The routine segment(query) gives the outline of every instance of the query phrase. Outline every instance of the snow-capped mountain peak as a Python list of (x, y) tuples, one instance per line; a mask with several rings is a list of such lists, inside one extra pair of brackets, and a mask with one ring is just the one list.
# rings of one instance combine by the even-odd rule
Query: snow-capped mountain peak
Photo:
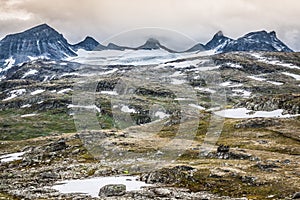
[(261, 31), (251, 32), (235, 40), (233, 40), (224, 36), (220, 34), (216, 34), (214, 37), (206, 46), (208, 49), (212, 49), (217, 48), (217, 51), (223, 53), (237, 51), (260, 51), (283, 52), (292, 52), (292, 50), (281, 41), (277, 38), (275, 30), (268, 33), (268, 32), (264, 30)]
[(4, 64), (6, 59), (11, 58), (15, 60), (15, 64), (26, 62), (32, 60), (29, 58), (40, 57), (44, 57), (50, 59), (58, 60), (70, 56), (76, 56), (71, 46), (63, 36), (63, 35), (59, 33), (48, 25), (47, 24), (43, 24), (32, 28), (20, 33), (13, 34), (7, 35), (4, 39), (0, 41), (0, 65)]
[(211, 50), (222, 51), (222, 48), (228, 44), (228, 43), (232, 41), (232, 39), (225, 36), (224, 35), (222, 31), (220, 31), (216, 33), (213, 37), (205, 46), (206, 49)]
[[(111, 43), (106, 46), (104, 46), (91, 37), (87, 37), (82, 41), (77, 44), (70, 45), (63, 35), (58, 32), (53, 28), (46, 24), (42, 24), (22, 32), (8, 35), (0, 41), (0, 66), (5, 67), (12, 65), (18, 65), (22, 63), (40, 58), (54, 60), (62, 60), (68, 57), (77, 56), (76, 52), (80, 49), (91, 51), (95, 50), (99, 51), (106, 50), (157, 50), (161, 49), (170, 53), (178, 53), (175, 51), (170, 49), (163, 45), (156, 38), (150, 38), (142, 45), (138, 47), (129, 47), (121, 46)], [(260, 51), (283, 52), (292, 52), (292, 50), (280, 40), (279, 40), (275, 31), (268, 32), (263, 30), (264, 31), (251, 32), (235, 40), (225, 36), (222, 31), (217, 32), (209, 42), (204, 45), (200, 43), (195, 45), (186, 52), (202, 51), (211, 50), (216, 53), (222, 53), (238, 51)], [(13, 61), (13, 62), (6, 61), (8, 60)]]

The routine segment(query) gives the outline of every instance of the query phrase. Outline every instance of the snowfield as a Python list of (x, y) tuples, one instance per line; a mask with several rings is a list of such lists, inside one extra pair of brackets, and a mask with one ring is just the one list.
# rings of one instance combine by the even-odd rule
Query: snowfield
[(200, 61), (196, 59), (200, 56), (205, 56), (214, 54), (210, 51), (201, 52), (181, 53), (171, 53), (165, 50), (160, 49), (156, 50), (126, 50), (122, 51), (114, 50), (92, 51), (86, 51), (81, 49), (76, 52), (79, 55), (76, 57), (70, 57), (65, 60), (69, 61), (76, 62), (83, 64), (100, 65), (155, 65), (164, 64), (160, 67), (162, 67), (173, 64), (165, 64), (164, 63), (178, 59), (188, 59), (191, 61), (178, 62), (176, 68), (184, 68), (188, 67), (192, 65), (197, 65)]
[(234, 118), (238, 119), (247, 118), (260, 118), (258, 117), (265, 118), (287, 118), (291, 117), (300, 116), (300, 115), (298, 115), (282, 114), (284, 110), (280, 109), (272, 111), (255, 111), (249, 110), (245, 108), (234, 108), (236, 109), (231, 109), (223, 110), (215, 112), (216, 115), (226, 118)]

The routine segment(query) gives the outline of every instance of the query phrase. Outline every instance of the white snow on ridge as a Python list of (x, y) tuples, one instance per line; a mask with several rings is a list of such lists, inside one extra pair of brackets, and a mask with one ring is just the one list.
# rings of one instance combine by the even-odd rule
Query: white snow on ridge
[(300, 80), (300, 75), (287, 72), (282, 72), (282, 74), (292, 77), (298, 81)]
[(187, 68), (192, 66), (195, 67), (200, 63), (204, 61), (202, 61), (197, 59), (189, 61), (176, 62), (164, 64), (163, 65), (167, 66), (171, 65), (169, 66), (174, 66), (175, 69), (182, 69)]
[(279, 86), (285, 84), (281, 82), (269, 81), (267, 81), (267, 82), (272, 84), (275, 85)]
[(60, 76), (60, 77), (71, 76), (79, 76), (80, 74), (76, 72), (71, 72), (73, 73), (65, 73)]
[(38, 71), (34, 69), (32, 69), (30, 70), (23, 75), (22, 78), (23, 79), (30, 75), (36, 75), (34, 74), (38, 73)]
[(157, 117), (159, 117), (161, 119), (167, 118), (171, 115), (165, 113), (161, 111), (157, 111), (154, 116)]
[[(100, 75), (104, 75), (111, 74), (119, 70), (116, 68), (108, 71), (102, 72), (101, 73), (100, 71)], [(99, 73), (97, 73), (98, 74), (99, 76)]]
[(128, 106), (124, 105), (123, 105), (121, 109), (122, 112), (129, 113), (136, 113), (136, 110), (134, 109), (130, 109)]
[(48, 57), (44, 56), (36, 56), (38, 57), (26, 56), (31, 60), (29, 61), (34, 61), (40, 59), (50, 59)]
[(205, 92), (208, 92), (213, 94), (217, 92), (216, 91), (212, 89), (208, 88), (195, 87), (194, 89)]
[(10, 96), (2, 100), (3, 101), (7, 101), (15, 98), (25, 93), (26, 93), (26, 89), (19, 89), (17, 90), (13, 90), (9, 92)]
[(181, 79), (172, 79), (171, 82), (171, 84), (176, 85), (180, 85), (186, 83), (186, 81)]
[(248, 78), (258, 81), (266, 81), (266, 79), (265, 78), (261, 78), (256, 76), (247, 76)]
[(232, 88), (241, 87), (244, 85), (242, 83), (234, 84), (232, 83), (234, 82), (229, 81), (225, 81), (227, 82), (224, 82), (220, 84), (219, 85), (223, 87), (229, 87)]
[(45, 90), (41, 89), (37, 89), (39, 90), (36, 90), (30, 93), (31, 95), (35, 95), (43, 93)]
[(261, 55), (257, 53), (252, 53), (254, 54), (250, 54), (254, 57), (260, 61), (265, 63), (268, 64), (280, 66), (285, 67), (292, 69), (300, 69), (300, 67), (292, 64), (290, 63), (284, 63), (278, 60), (276, 60), (269, 58), (264, 57)]
[(29, 114), (21, 115), (21, 118), (32, 117), (37, 116), (37, 114), (36, 113), (33, 113)]
[(9, 162), (22, 159), (22, 156), (26, 153), (24, 152), (19, 152), (15, 153), (7, 154), (0, 156), (0, 161), (4, 163), (7, 162)]
[(224, 82), (220, 84), (220, 86), (227, 87), (231, 85), (231, 82), (229, 81), (225, 82)]
[(89, 109), (93, 109), (100, 113), (101, 111), (101, 109), (95, 105), (76, 105), (70, 104), (66, 107), (69, 108), (80, 108)]
[(100, 94), (113, 95), (120, 95), (115, 91), (101, 91)]
[(240, 69), (244, 67), (238, 64), (232, 63), (226, 63), (226, 65), (232, 68), (237, 68)]
[(205, 110), (205, 108), (199, 105), (193, 104), (189, 104), (189, 106), (190, 106), (197, 109), (201, 110)]
[(247, 118), (260, 118), (258, 117), (265, 118), (287, 118), (291, 117), (300, 116), (300, 115), (294, 115), (286, 114), (284, 115), (282, 114), (283, 110), (281, 109), (276, 110), (272, 111), (256, 111), (248, 110), (245, 108), (237, 108), (235, 109), (231, 109), (223, 110), (215, 112), (216, 115), (226, 118), (234, 118), (238, 119)]
[(62, 94), (66, 93), (70, 91), (72, 91), (72, 89), (70, 88), (65, 88), (67, 89), (63, 89), (57, 92), (57, 94)]
[(10, 58), (5, 60), (5, 62), (4, 66), (7, 66), (5, 68), (1, 69), (0, 68), (0, 72), (9, 70), (11, 68), (11, 66), (12, 68), (15, 63), (15, 58), (14, 60), (11, 56)]
[(235, 96), (241, 96), (247, 98), (251, 96), (251, 92), (245, 90), (239, 89), (235, 89), (231, 91), (236, 92), (232, 95)]
[(199, 72), (203, 71), (201, 72), (206, 71), (210, 71), (215, 70), (220, 68), (220, 66), (210, 66), (202, 67), (204, 66), (200, 66), (198, 67), (193, 69), (187, 70), (190, 71), (201, 71)]
[(22, 105), (21, 108), (28, 108), (32, 106), (31, 104), (24, 104), (26, 105)]

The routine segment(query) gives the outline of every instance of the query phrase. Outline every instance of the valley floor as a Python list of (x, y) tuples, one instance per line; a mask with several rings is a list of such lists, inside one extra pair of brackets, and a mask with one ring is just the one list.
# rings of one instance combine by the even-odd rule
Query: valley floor
[[(99, 199), (290, 199), (299, 195), (300, 181), (300, 63), (299, 53), (256, 53), (234, 53), (211, 55), (187, 54), (180, 58), (168, 54), (153, 58), (154, 55), (146, 55), (151, 59), (141, 66), (141, 55), (137, 53), (122, 60), (109, 57), (111, 65), (95, 66), (93, 62), (100, 57), (91, 59), (84, 66), (80, 64), (83, 58), (72, 61), (54, 61), (36, 60), (8, 70), (0, 83), (0, 199), (98, 199), (82, 193), (64, 193), (52, 187), (62, 181), (101, 177), (128, 176), (137, 176), (139, 181), (149, 185), (136, 191), (119, 191), (115, 188), (108, 188), (112, 194)], [(95, 79), (94, 72), (101, 78)]]

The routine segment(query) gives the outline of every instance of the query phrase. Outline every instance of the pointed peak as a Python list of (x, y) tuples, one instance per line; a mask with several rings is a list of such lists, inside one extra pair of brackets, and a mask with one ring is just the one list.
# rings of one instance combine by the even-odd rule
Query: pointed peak
[(93, 40), (95, 39), (90, 36), (86, 36), (84, 40), (94, 39)]
[(89, 36), (86, 36), (85, 39), (78, 43), (73, 45), (73, 46), (75, 49), (75, 50), (79, 49), (83, 49), (89, 51), (97, 49), (95, 48), (99, 49), (103, 49), (106, 48), (93, 38)]
[(36, 27), (51, 28), (48, 24), (45, 23), (35, 26)]
[(45, 33), (46, 32), (47, 34), (56, 33), (54, 34), (59, 34), (56, 30), (48, 25), (49, 24), (43, 23), (45, 24), (41, 24), (26, 30), (23, 32), (17, 34), (21, 34), (23, 33), (31, 35), (32, 34), (39, 34), (43, 32)]
[(86, 36), (84, 40), (82, 41), (91, 41), (96, 42), (98, 41), (93, 38), (94, 37), (89, 36)]
[(147, 43), (151, 43), (160, 44), (160, 43), (157, 39), (153, 38), (149, 38), (146, 42)]
[(276, 32), (275, 31), (271, 31), (269, 34), (272, 36), (276, 37)]
[(159, 49), (161, 46), (158, 40), (154, 38), (150, 38), (141, 46), (137, 48), (149, 50), (155, 49)]
[(114, 47), (119, 46), (111, 42), (109, 43), (108, 43), (107, 47)]
[(34, 27), (28, 30), (39, 30), (50, 29), (54, 30), (54, 28), (53, 28), (47, 24), (46, 23), (42, 24), (41, 24)]
[(220, 37), (224, 36), (223, 32), (222, 31), (218, 31), (215, 35), (215, 36)]

